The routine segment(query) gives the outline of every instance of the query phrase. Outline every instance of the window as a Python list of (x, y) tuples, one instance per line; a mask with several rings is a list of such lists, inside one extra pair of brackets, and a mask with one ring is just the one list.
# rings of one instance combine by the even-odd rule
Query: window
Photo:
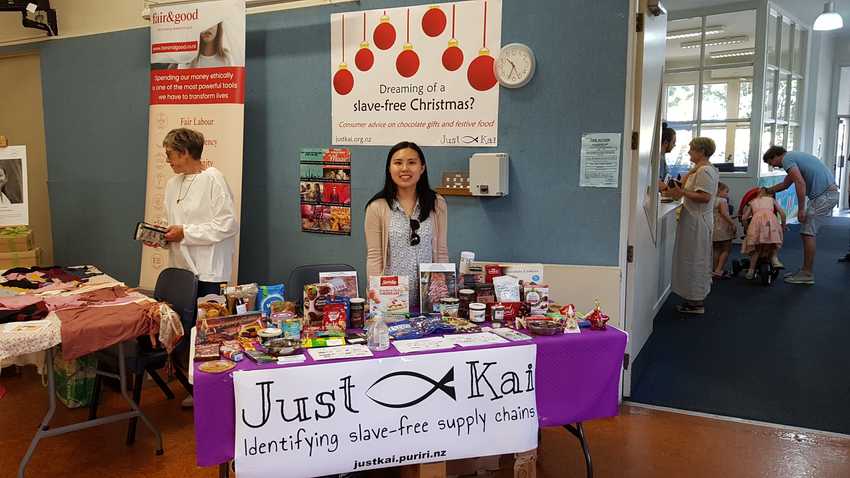
[[(760, 150), (765, 151), (770, 145), (780, 145), (790, 150), (798, 145), (801, 117), (800, 105), (802, 92), (804, 88), (805, 52), (807, 45), (808, 31), (775, 9), (771, 9), (768, 19), (767, 75), (765, 80), (764, 99), (764, 127)], [(769, 172), (771, 168), (760, 161), (762, 173)]]
[(694, 136), (710, 137), (716, 142), (716, 153), (709, 159), (716, 164), (723, 164), (722, 171), (747, 171), (751, 145), (757, 143), (758, 138), (752, 139), (753, 71), (756, 44), (755, 37), (756, 13), (753, 9), (670, 21), (668, 25), (664, 83), (666, 96), (663, 117), (677, 133), (677, 147), (665, 157), (672, 174), (676, 167), (688, 168), (688, 144)]
[(725, 83), (716, 83), (712, 84), (704, 84), (702, 90), (702, 120), (722, 120), (727, 118), (727, 103), (728, 85)]
[(667, 87), (667, 115), (666, 117), (668, 121), (689, 121), (693, 120), (694, 114), (694, 97), (695, 85), (672, 85)]
[(753, 82), (750, 80), (741, 80), (739, 84), (738, 113), (738, 118), (751, 118), (752, 110), (753, 86)]

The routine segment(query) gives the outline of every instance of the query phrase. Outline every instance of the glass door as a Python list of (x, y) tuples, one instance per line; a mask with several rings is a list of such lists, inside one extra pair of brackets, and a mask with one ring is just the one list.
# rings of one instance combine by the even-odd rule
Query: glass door
[(850, 181), (850, 171), (848, 171), (848, 160), (850, 160), (850, 116), (840, 116), (838, 120), (838, 127), (835, 169), (835, 178), (839, 186), (840, 194), (839, 207), (842, 211), (850, 206), (848, 199), (848, 193), (850, 193), (848, 189), (848, 181)]

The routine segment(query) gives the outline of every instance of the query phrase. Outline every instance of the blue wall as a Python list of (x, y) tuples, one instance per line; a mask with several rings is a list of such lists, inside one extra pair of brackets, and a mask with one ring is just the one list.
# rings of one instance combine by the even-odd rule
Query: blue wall
[[(494, 150), (511, 154), (510, 196), (498, 199), (449, 198), (449, 251), (454, 261), (462, 250), (474, 250), (480, 258), (586, 265), (617, 265), (621, 189), (578, 188), (580, 136), (583, 132), (621, 132), (624, 119), (628, 3), (618, 0), (543, 0), (531, 2), (508, 0), (503, 3), (502, 44), (520, 40), (535, 49), (538, 65), (536, 76), (524, 89), (500, 91), (500, 146)], [(343, 262), (365, 270), (365, 244), (362, 232), (364, 202), (381, 186), (387, 147), (352, 147), (353, 234), (350, 238), (300, 233), (298, 201), (298, 153), (301, 148), (330, 146), (329, 14), (337, 12), (420, 4), (416, 2), (364, 0), (358, 3), (247, 16), (247, 80), (240, 281), (284, 281), (292, 268), (304, 263)], [(149, 34), (141, 29), (47, 43), (41, 47), (50, 190), (57, 263), (95, 263), (129, 283), (137, 282), (140, 254), (138, 245), (128, 239), (135, 222), (143, 216), (146, 160)], [(425, 148), (432, 184), (439, 183), (440, 171), (464, 169), (474, 148)]]

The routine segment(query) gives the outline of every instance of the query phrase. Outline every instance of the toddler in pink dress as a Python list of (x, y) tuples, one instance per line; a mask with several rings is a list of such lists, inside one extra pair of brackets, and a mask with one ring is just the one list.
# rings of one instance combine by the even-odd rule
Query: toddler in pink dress
[[(786, 216), (784, 211), (776, 200), (765, 188), (761, 188), (757, 197), (751, 200), (743, 217), (745, 221), (749, 219), (746, 235), (742, 247), (742, 253), (750, 256), (749, 268), (746, 274), (746, 279), (752, 279), (759, 258), (770, 259), (783, 244), (783, 233), (786, 222)], [(781, 218), (781, 225), (778, 218), (777, 213)]]

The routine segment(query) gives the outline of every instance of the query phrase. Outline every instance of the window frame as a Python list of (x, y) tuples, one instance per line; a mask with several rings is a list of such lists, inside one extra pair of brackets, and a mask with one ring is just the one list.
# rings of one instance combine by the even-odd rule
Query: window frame
[[(669, 21), (699, 18), (701, 33), (699, 40), (701, 44), (700, 49), (698, 66), (665, 69), (663, 116), (672, 128), (690, 126), (694, 136), (700, 136), (703, 125), (722, 124), (727, 125), (727, 146), (735, 144), (737, 128), (743, 124), (749, 124), (750, 136), (748, 162), (746, 166), (734, 166), (734, 150), (732, 154), (733, 171), (721, 171), (721, 176), (731, 175), (737, 177), (753, 176), (758, 174), (758, 166), (754, 162), (754, 154), (757, 150), (761, 137), (757, 128), (762, 118), (755, 113), (763, 108), (755, 92), (763, 80), (760, 65), (764, 56), (763, 31), (767, 23), (759, 21), (766, 10), (762, 2), (749, 2), (753, 5), (740, 4), (707, 8), (671, 13)], [(755, 17), (754, 48), (755, 52), (751, 61), (742, 61), (719, 64), (709, 64), (706, 49), (706, 28), (711, 16), (737, 13), (740, 12), (753, 12)], [(694, 115), (691, 121), (670, 120), (667, 116), (667, 86), (694, 86)], [(705, 84), (727, 84), (727, 117), (722, 119), (703, 120), (703, 91)], [(734, 111), (730, 108), (731, 83), (736, 80), (731, 78), (725, 82), (706, 78), (711, 71), (736, 68), (752, 68), (752, 76), (742, 76), (737, 78), (738, 86), (735, 90)], [(743, 80), (750, 82), (752, 88), (750, 118), (739, 118), (740, 106), (740, 83)], [(667, 75), (697, 72), (697, 83), (678, 81), (668, 83), (666, 79)], [(727, 157), (713, 164), (726, 163)]]

